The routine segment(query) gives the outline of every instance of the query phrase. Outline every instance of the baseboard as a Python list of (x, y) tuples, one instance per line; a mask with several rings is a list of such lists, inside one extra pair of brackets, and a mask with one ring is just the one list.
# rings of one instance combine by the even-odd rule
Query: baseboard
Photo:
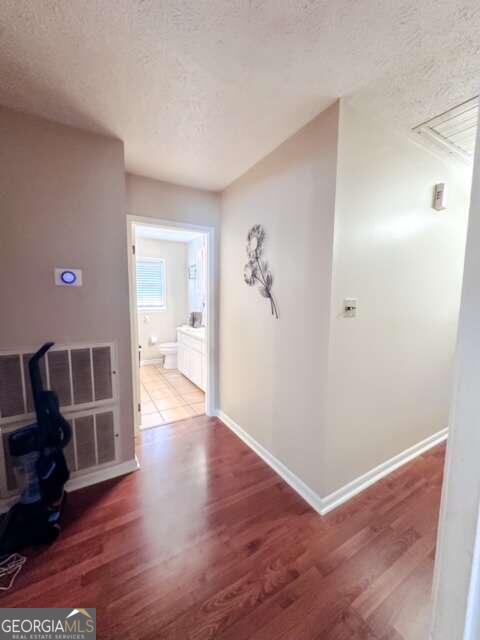
[(448, 430), (444, 429), (386, 461), (332, 493), (323, 498), (315, 492), (258, 442), (227, 415), (223, 411), (217, 410), (217, 417), (256, 453), (314, 509), (320, 514), (324, 515), (343, 504), (392, 472), (447, 439)]
[(217, 410), (216, 414), (218, 418), (260, 457), (316, 511), (321, 513), (322, 503), (320, 496), (307, 485), (297, 476), (250, 435), (244, 430), (233, 420), (221, 410)]
[[(112, 466), (102, 468), (83, 475), (72, 478), (66, 485), (65, 489), (70, 492), (80, 489), (136, 471), (140, 468), (139, 462), (136, 455), (134, 459)], [(7, 512), (11, 506), (17, 502), (20, 494), (19, 493), (0, 500), (0, 514)]]
[(118, 464), (113, 466), (105, 467), (80, 476), (76, 476), (69, 481), (66, 486), (66, 490), (71, 492), (108, 480), (136, 471), (140, 468), (139, 461), (135, 455), (135, 458)]
[(434, 447), (447, 439), (448, 429), (445, 428), (388, 460), (359, 477), (322, 499), (322, 514), (325, 514), (341, 505), (372, 485), (383, 478), (428, 450)]
[(140, 366), (155, 365), (163, 364), (164, 359), (162, 356), (161, 358), (143, 359), (140, 362)]

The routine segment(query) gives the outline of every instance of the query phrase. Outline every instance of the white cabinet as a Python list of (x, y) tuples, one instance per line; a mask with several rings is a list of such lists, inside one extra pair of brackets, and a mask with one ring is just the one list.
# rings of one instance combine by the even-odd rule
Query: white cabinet
[(203, 389), (204, 388), (202, 378), (202, 355), (200, 352), (190, 349), (189, 352), (189, 377), (193, 383)]
[(177, 340), (178, 346), (177, 359), (179, 371), (205, 392), (207, 379), (207, 358), (205, 346), (205, 332), (204, 328), (195, 329), (188, 327), (181, 327), (177, 329)]

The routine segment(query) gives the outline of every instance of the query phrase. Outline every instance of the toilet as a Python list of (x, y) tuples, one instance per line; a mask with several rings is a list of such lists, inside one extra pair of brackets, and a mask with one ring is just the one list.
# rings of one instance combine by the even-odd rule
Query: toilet
[(164, 362), (163, 367), (166, 369), (177, 369), (177, 342), (168, 342), (166, 343), (160, 343), (158, 346), (159, 351), (164, 357)]

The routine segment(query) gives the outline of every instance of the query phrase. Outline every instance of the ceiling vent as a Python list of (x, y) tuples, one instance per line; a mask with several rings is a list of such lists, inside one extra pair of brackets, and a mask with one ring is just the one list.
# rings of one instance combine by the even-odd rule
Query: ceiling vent
[(473, 161), (479, 111), (479, 97), (477, 96), (417, 126), (412, 130), (427, 140), (450, 154), (470, 163)]

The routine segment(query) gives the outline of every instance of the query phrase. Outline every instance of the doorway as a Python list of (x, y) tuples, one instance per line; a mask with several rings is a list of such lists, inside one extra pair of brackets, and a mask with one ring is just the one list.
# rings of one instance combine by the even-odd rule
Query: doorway
[(214, 229), (155, 219), (127, 216), (128, 232), (132, 369), (133, 378), (135, 429), (139, 431), (206, 414), (214, 415), (213, 405), (215, 373), (214, 351), (216, 310), (212, 293), (214, 285)]

